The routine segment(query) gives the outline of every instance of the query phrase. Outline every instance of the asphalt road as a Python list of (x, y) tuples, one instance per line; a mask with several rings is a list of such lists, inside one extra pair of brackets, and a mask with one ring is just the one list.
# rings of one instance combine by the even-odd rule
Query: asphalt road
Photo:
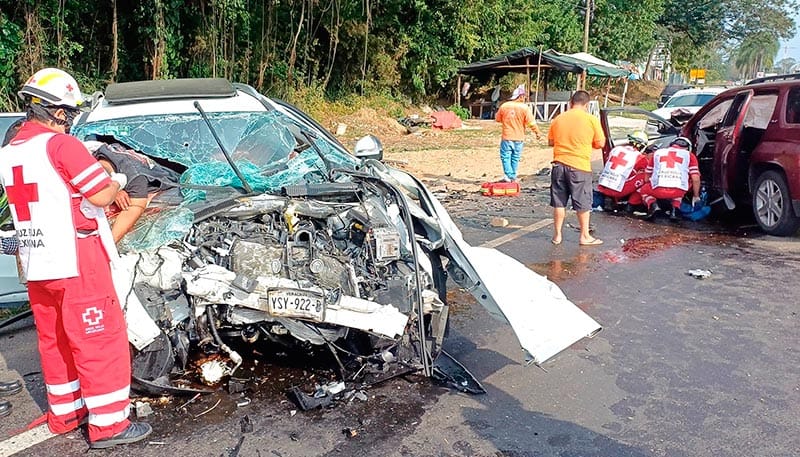
[[(138, 456), (188, 455), (209, 456), (557, 456), (562, 457), (687, 456), (795, 456), (800, 454), (800, 320), (794, 282), (800, 265), (800, 245), (797, 238), (783, 239), (763, 236), (747, 227), (734, 229), (713, 223), (648, 222), (597, 212), (592, 217), (596, 235), (607, 242), (599, 247), (578, 247), (578, 231), (567, 228), (562, 246), (550, 244), (550, 226), (526, 233), (497, 247), (559, 284), (568, 296), (605, 327), (597, 336), (576, 344), (540, 368), (521, 365), (522, 356), (509, 327), (494, 321), (464, 293), (455, 290), (449, 297), (454, 306), (447, 349), (481, 380), (488, 394), (470, 397), (435, 385), (420, 377), (393, 380), (367, 392), (367, 401), (356, 400), (327, 410), (300, 412), (278, 392), (254, 396), (248, 406), (236, 407), (236, 398), (222, 392), (199, 400), (176, 412), (183, 398), (155, 406), (154, 433), (149, 442), (89, 455)], [(525, 183), (526, 193), (518, 198), (494, 199), (465, 195), (444, 200), (469, 242), (479, 245), (550, 217), (544, 178)], [(0, 363), (25, 376), (29, 392), (13, 399), (17, 410), (11, 419), (0, 419), (0, 437), (36, 416), (43, 401), (32, 329), (23, 325), (21, 329), (0, 333)], [(20, 456), (85, 455), (87, 444), (77, 432), (36, 444)], [(286, 382), (285, 377), (309, 375), (301, 371), (276, 371), (272, 382)], [(506, 217), (511, 225), (503, 229), (487, 226), (494, 215)], [(687, 275), (688, 269), (710, 269), (711, 277), (700, 280)], [(242, 433), (245, 415), (254, 427), (252, 432)], [(567, 223), (577, 225), (573, 214)]]

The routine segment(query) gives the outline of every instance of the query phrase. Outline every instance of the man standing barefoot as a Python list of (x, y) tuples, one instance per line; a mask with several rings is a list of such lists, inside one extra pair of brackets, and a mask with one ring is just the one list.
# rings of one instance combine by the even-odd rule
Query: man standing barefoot
[(549, 144), (553, 147), (553, 157), (551, 179), (551, 205), (554, 209), (554, 230), (552, 244), (562, 243), (562, 229), (566, 214), (567, 201), (571, 196), (573, 209), (577, 212), (580, 229), (579, 245), (584, 246), (593, 246), (603, 244), (602, 240), (593, 237), (589, 231), (590, 213), (592, 201), (592, 186), (591, 157), (592, 149), (602, 148), (605, 138), (598, 119), (587, 112), (590, 99), (588, 92), (580, 90), (575, 92), (571, 98), (569, 110), (555, 118), (550, 127), (548, 135)]

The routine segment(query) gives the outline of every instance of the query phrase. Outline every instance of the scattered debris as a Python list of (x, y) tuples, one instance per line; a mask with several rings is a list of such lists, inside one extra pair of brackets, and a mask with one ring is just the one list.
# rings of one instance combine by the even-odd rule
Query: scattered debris
[(551, 172), (551, 168), (549, 167), (545, 167), (541, 169), (536, 173), (536, 176), (549, 176)]
[(501, 217), (493, 216), (490, 221), (490, 225), (493, 227), (505, 227), (509, 225), (509, 223), (508, 219)]
[(195, 416), (193, 417), (198, 418), (208, 413), (214, 409), (220, 404), (221, 400), (220, 398), (212, 407), (211, 407), (202, 412)]
[(148, 441), (147, 445), (165, 445), (168, 443), (161, 441)]
[(247, 379), (231, 377), (228, 382), (228, 394), (234, 394), (244, 392), (247, 388), (247, 384), (248, 380)]
[(189, 400), (183, 404), (177, 407), (176, 410), (180, 411), (181, 410), (182, 410), (187, 406), (192, 403), (199, 398), (201, 394), (199, 393), (196, 394), (196, 395)]
[(236, 405), (241, 408), (242, 407), (248, 406), (251, 402), (251, 399), (247, 397), (242, 397), (241, 399), (237, 400)]
[(234, 448), (228, 453), (228, 457), (238, 457), (239, 454), (245, 437), (241, 435), (238, 442)]
[(291, 398), (301, 410), (305, 411), (317, 408), (325, 407), (331, 404), (333, 397), (329, 395), (320, 396), (319, 398), (302, 392), (298, 387), (294, 386), (290, 388), (289, 393)]
[(335, 129), (335, 134), (336, 136), (340, 136), (345, 135), (345, 134), (347, 130), (347, 124), (343, 123), (337, 123)]
[(687, 274), (697, 279), (705, 279), (711, 276), (712, 272), (710, 270), (700, 269), (692, 269), (687, 272)]
[(241, 432), (244, 433), (249, 433), (253, 432), (254, 428), (253, 424), (251, 420), (248, 415), (246, 415), (240, 419), (240, 424)]
[(358, 430), (353, 428), (346, 428), (342, 430), (344, 431), (343, 432), (347, 437), (352, 438), (356, 437), (358, 434)]
[(144, 418), (154, 413), (151, 407), (148, 403), (141, 401), (135, 401), (135, 410), (137, 418)]
[(299, 436), (297, 433), (293, 432), (292, 431), (289, 436), (292, 441), (299, 441)]

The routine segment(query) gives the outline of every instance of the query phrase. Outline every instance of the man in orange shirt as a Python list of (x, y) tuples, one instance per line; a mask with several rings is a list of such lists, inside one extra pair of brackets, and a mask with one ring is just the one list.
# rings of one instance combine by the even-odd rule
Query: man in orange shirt
[(500, 156), (504, 174), (503, 182), (512, 182), (516, 181), (518, 165), (524, 145), (526, 127), (530, 127), (537, 139), (541, 136), (532, 112), (526, 101), (526, 91), (524, 85), (519, 85), (513, 92), (509, 100), (501, 105), (496, 114), (496, 121), (502, 123), (502, 133), (500, 147)]
[(592, 201), (592, 182), (591, 159), (592, 149), (600, 149), (606, 140), (598, 119), (587, 112), (590, 99), (588, 92), (580, 90), (575, 92), (572, 97), (569, 110), (555, 118), (550, 127), (548, 134), (549, 143), (553, 148), (553, 156), (551, 179), (551, 205), (554, 209), (554, 234), (551, 243), (559, 245), (562, 241), (562, 229), (566, 214), (567, 201), (571, 196), (573, 209), (577, 212), (580, 229), (579, 245), (584, 246), (602, 245), (602, 240), (593, 237), (589, 231), (590, 213)]

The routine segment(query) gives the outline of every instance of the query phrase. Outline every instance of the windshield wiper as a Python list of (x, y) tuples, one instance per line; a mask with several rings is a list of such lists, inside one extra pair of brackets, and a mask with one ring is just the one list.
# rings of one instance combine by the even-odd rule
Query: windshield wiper
[(325, 166), (327, 171), (326, 176), (331, 181), (330, 172), (333, 168), (333, 164), (327, 159), (319, 148), (314, 140), (318, 138), (317, 134), (302, 128), (301, 132), (307, 141), (315, 151), (322, 161)]
[(205, 122), (226, 159), (236, 175), (242, 183), (242, 186), (246, 193), (252, 194), (253, 190), (245, 178), (243, 174), (235, 164), (226, 148), (225, 148), (202, 107), (198, 101), (194, 101), (193, 105), (198, 111)]

